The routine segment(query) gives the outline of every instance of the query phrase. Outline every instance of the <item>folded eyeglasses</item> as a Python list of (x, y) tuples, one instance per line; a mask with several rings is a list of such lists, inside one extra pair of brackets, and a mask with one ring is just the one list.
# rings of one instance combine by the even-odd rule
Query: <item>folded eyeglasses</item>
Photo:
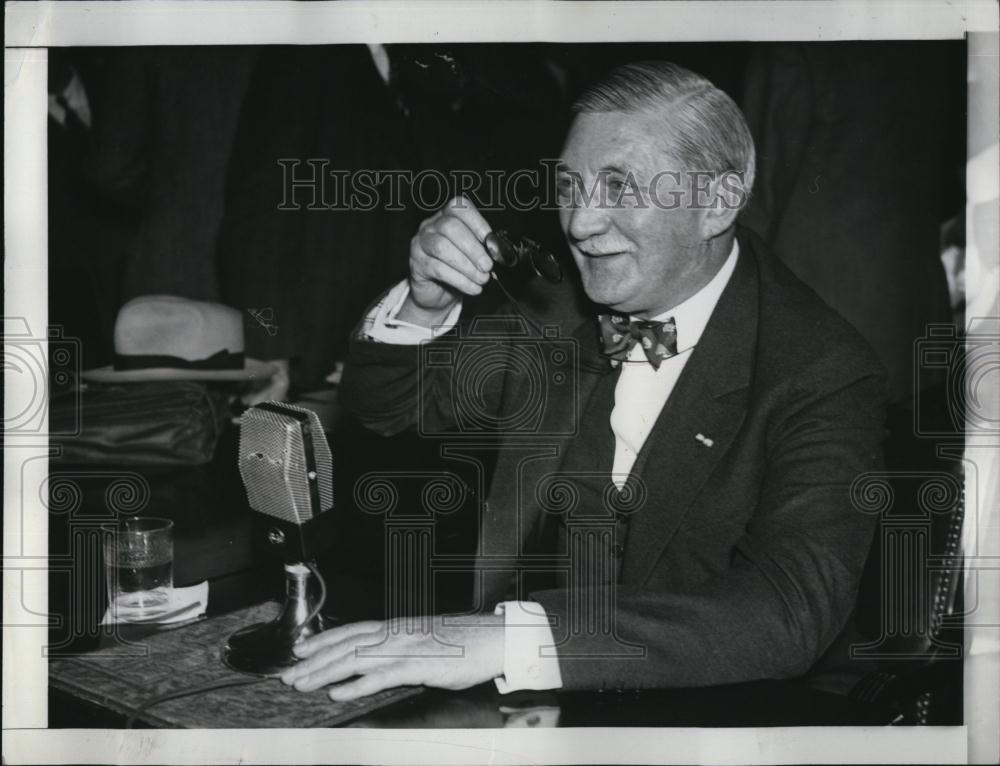
[(555, 256), (529, 237), (519, 237), (502, 230), (495, 230), (487, 235), (483, 243), (488, 254), (497, 265), (508, 268), (514, 268), (527, 263), (538, 276), (553, 284), (561, 283), (563, 275), (561, 267)]

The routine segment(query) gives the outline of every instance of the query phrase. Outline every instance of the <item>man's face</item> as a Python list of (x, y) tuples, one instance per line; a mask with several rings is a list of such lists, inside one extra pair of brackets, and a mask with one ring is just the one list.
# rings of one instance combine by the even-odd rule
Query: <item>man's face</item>
[(622, 312), (649, 318), (674, 307), (704, 283), (701, 226), (703, 211), (693, 209), (690, 186), (678, 162), (666, 153), (667, 124), (662, 113), (582, 113), (575, 118), (563, 149), (560, 176), (560, 221), (590, 300)]

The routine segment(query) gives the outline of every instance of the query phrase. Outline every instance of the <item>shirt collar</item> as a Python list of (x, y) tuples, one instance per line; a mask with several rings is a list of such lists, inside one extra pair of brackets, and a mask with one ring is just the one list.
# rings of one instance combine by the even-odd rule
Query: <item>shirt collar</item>
[(672, 317), (676, 325), (678, 353), (696, 346), (735, 268), (739, 253), (739, 246), (735, 237), (729, 256), (717, 273), (703, 288), (676, 306), (652, 318), (652, 321), (663, 321)]

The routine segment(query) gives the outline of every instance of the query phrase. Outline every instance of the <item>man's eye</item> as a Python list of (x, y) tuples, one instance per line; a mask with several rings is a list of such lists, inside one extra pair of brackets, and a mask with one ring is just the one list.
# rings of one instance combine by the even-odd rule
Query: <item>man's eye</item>
[(606, 184), (607, 197), (610, 204), (615, 205), (621, 204), (623, 197), (628, 186), (627, 181), (621, 178), (609, 178)]
[(609, 179), (607, 186), (607, 195), (611, 204), (627, 206), (642, 205), (641, 201), (643, 193), (635, 178), (629, 176), (627, 177), (618, 177)]
[(575, 185), (571, 179), (565, 178), (557, 179), (556, 190), (558, 199), (561, 204), (568, 204), (573, 200), (575, 195)]

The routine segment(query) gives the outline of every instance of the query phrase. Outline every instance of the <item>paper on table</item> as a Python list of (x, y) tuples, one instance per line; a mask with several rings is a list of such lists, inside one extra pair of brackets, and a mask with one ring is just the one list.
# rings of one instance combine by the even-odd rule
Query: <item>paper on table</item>
[(167, 624), (185, 621), (204, 615), (207, 607), (209, 588), (208, 580), (196, 585), (172, 589), (169, 603), (165, 609), (158, 614), (145, 615), (141, 617), (136, 615), (124, 614), (116, 615), (112, 613), (112, 605), (109, 606), (101, 622), (102, 625), (119, 624)]

